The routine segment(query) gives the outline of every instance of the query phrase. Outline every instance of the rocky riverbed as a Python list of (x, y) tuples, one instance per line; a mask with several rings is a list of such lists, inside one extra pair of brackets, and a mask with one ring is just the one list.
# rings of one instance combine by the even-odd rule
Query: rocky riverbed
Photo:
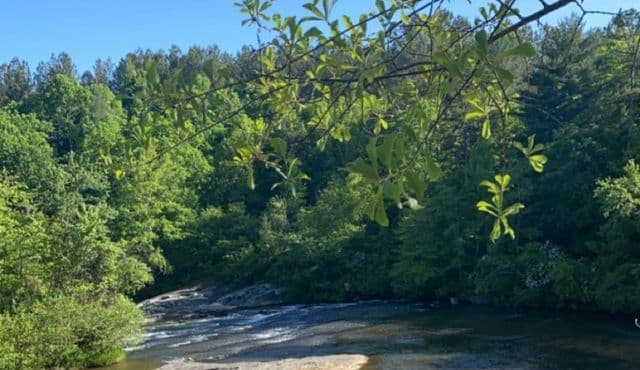
[(166, 293), (143, 301), (138, 305), (145, 313), (149, 322), (174, 318), (183, 319), (188, 318), (214, 316), (223, 316), (234, 310), (278, 305), (283, 303), (282, 290), (269, 284), (260, 284), (241, 289), (235, 290), (210, 284), (201, 284), (191, 287)]
[(199, 369), (239, 370), (250, 369), (324, 369), (328, 370), (423, 369), (640, 369), (640, 329), (636, 328), (631, 318), (614, 318), (597, 315), (522, 312), (478, 306), (441, 306), (395, 301), (374, 301), (340, 304), (286, 305), (281, 303), (282, 291), (268, 285), (260, 285), (234, 292), (210, 286), (195, 287), (163, 295), (140, 304), (151, 318), (145, 340), (137, 346), (128, 349), (128, 359), (109, 370), (143, 370), (160, 368), (164, 370)]

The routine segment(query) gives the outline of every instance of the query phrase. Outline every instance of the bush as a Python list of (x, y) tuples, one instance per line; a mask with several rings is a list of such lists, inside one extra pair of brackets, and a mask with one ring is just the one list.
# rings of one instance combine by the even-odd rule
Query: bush
[(143, 322), (142, 314), (133, 303), (123, 296), (119, 295), (108, 301), (92, 300), (86, 287), (70, 294), (53, 296), (36, 304), (27, 311), (22, 311), (10, 316), (6, 315), (0, 316), (0, 368), (9, 370), (51, 368), (87, 367), (104, 365), (120, 361), (124, 356), (123, 347), (137, 341)]
[(508, 254), (502, 249), (497, 249), (480, 259), (477, 266), (475, 275), (476, 293), (488, 297), (491, 302), (500, 305), (549, 306), (557, 305), (557, 297), (553, 295), (553, 278), (558, 266), (566, 260), (558, 247), (550, 244), (528, 243), (516, 254)]

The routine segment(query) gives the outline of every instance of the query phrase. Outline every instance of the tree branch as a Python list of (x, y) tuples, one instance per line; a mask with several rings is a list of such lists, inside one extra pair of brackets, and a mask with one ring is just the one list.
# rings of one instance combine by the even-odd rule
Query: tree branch
[(503, 30), (498, 32), (489, 39), (489, 42), (494, 42), (510, 33), (515, 31), (532, 22), (538, 20), (544, 16), (561, 8), (571, 3), (575, 3), (575, 0), (559, 0), (554, 3), (548, 5), (544, 7), (540, 10), (528, 16), (524, 17), (519, 21)]

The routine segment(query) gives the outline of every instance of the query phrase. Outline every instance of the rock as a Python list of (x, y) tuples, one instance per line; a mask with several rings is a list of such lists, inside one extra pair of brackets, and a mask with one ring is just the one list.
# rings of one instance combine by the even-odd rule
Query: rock
[(195, 286), (167, 293), (142, 301), (137, 305), (146, 313), (148, 322), (153, 322), (170, 317), (175, 318), (185, 317), (189, 315), (206, 316), (226, 316), (229, 311), (239, 308), (253, 308), (281, 304), (283, 303), (282, 290), (269, 284), (260, 284), (233, 291), (227, 288), (216, 286), (212, 284), (200, 284)]
[(282, 294), (282, 290), (273, 286), (270, 284), (258, 284), (232, 292), (217, 299), (215, 303), (224, 306), (239, 308), (259, 307), (279, 304), (283, 303)]
[(179, 362), (174, 362), (163, 366), (158, 370), (210, 370), (214, 369), (219, 370), (318, 370), (357, 370), (363, 368), (369, 360), (365, 355), (351, 354), (345, 355), (339, 355), (317, 356), (268, 361), (217, 363), (201, 363), (189, 361)]

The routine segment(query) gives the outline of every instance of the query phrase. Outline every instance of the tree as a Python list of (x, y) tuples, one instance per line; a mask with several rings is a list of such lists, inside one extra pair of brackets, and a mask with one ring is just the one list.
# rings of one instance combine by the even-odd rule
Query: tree
[(58, 158), (72, 151), (79, 151), (82, 147), (86, 128), (91, 122), (90, 108), (91, 104), (91, 94), (88, 89), (80, 85), (73, 79), (63, 74), (52, 74), (38, 91), (22, 103), (21, 111), (35, 113), (39, 118), (49, 120), (53, 125), (53, 130), (50, 137), (50, 141)]
[(13, 101), (17, 102), (27, 96), (31, 90), (31, 76), (29, 68), (26, 62), (14, 57), (9, 63), (0, 65), (0, 106), (3, 106)]
[(598, 254), (593, 267), (602, 272), (595, 277), (595, 300), (603, 307), (612, 311), (633, 312), (640, 309), (640, 287), (638, 283), (640, 254), (636, 248), (635, 241), (640, 235), (639, 208), (640, 202), (640, 167), (632, 160), (625, 165), (623, 176), (616, 178), (606, 178), (599, 181), (595, 193), (602, 206), (603, 215), (606, 219), (601, 231), (603, 238), (595, 247), (594, 252)]
[(74, 80), (77, 78), (77, 69), (69, 54), (62, 52), (57, 55), (52, 54), (48, 62), (42, 62), (38, 64), (34, 78), (35, 85), (37, 90), (44, 88), (50, 78), (58, 74), (66, 76)]
[(0, 142), (0, 167), (10, 175), (26, 186), (33, 192), (33, 200), (44, 212), (49, 213), (55, 209), (56, 205), (55, 189), (59, 186), (62, 170), (56, 162), (53, 151), (48, 142), (48, 138), (52, 128), (50, 124), (39, 120), (32, 114), (27, 115), (5, 110), (0, 110), (0, 132), (4, 138)]

